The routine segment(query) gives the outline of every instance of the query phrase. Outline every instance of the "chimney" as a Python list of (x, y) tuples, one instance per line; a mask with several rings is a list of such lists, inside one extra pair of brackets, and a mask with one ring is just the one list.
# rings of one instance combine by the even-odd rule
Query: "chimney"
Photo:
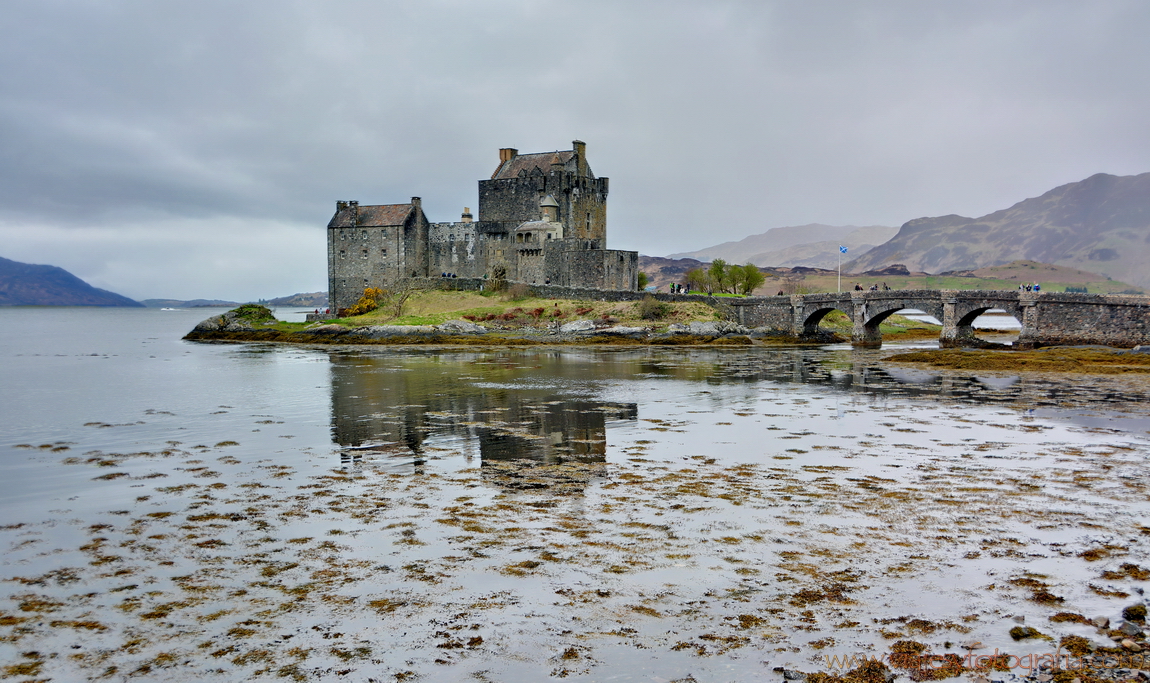
[(464, 207), (463, 212), (461, 218), (461, 223), (469, 223), (473, 222), (473, 216), (470, 211), (470, 207)]
[(500, 163), (504, 163), (508, 161), (517, 156), (518, 150), (514, 148), (500, 148), (499, 153)]
[(418, 210), (422, 209), (421, 208), (421, 197), (412, 197), (410, 202), (412, 206)]
[(579, 140), (573, 140), (573, 149), (577, 157), (577, 174), (580, 176), (588, 176), (588, 166), (586, 156), (586, 143)]

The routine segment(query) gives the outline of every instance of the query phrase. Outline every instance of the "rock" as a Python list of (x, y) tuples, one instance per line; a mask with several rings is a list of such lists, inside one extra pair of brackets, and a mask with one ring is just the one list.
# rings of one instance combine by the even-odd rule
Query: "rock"
[(216, 316), (202, 321), (195, 326), (194, 331), (199, 332), (211, 332), (218, 331), (224, 327), (227, 323), (226, 319), (220, 316)]
[(456, 319), (447, 321), (437, 326), (440, 331), (450, 333), (475, 334), (483, 334), (488, 331), (482, 326), (467, 320)]
[(784, 680), (794, 681), (795, 680), (805, 680), (808, 675), (800, 671), (792, 670), (788, 669), (784, 669), (783, 674)]
[(689, 326), (681, 323), (673, 323), (668, 326), (667, 331), (670, 334), (689, 334), (690, 330)]
[(1025, 621), (1025, 616), (1023, 615), (1020, 615), (1012, 617), (1012, 620), (1018, 623), (1024, 623)]
[(1142, 633), (1141, 628), (1130, 622), (1124, 622), (1116, 629), (1126, 635), (1134, 637), (1141, 635)]
[(708, 321), (706, 322), (693, 322), (689, 324), (688, 332), (693, 335), (718, 337), (727, 334), (746, 334), (750, 331), (741, 325), (725, 321)]
[(382, 338), (406, 336), (430, 336), (438, 334), (439, 330), (435, 326), (425, 325), (375, 325), (352, 329), (350, 334), (372, 338)]
[(1150, 345), (1137, 345), (1130, 350), (1131, 353), (1150, 353)]
[(1108, 629), (1110, 624), (1109, 618), (1103, 616), (1099, 616), (1090, 621), (1094, 626), (1100, 629)]
[(619, 336), (644, 337), (648, 334), (645, 328), (637, 327), (614, 326), (597, 331), (597, 334)]
[(226, 332), (239, 332), (252, 331), (254, 328), (246, 322), (236, 319), (232, 319), (222, 329)]
[(323, 335), (336, 335), (345, 333), (348, 330), (343, 326), (332, 324), (322, 325), (304, 330), (304, 334)]
[(1142, 647), (1134, 641), (1130, 639), (1123, 639), (1120, 643), (1121, 646), (1129, 651), (1137, 653), (1142, 651)]
[(577, 320), (562, 325), (559, 329), (561, 333), (572, 333), (592, 330), (596, 327), (593, 322), (589, 320)]

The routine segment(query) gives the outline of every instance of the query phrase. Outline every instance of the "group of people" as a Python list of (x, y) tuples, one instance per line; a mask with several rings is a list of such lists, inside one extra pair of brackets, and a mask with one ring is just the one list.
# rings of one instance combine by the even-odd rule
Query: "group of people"
[(1039, 283), (1024, 283), (1019, 285), (1019, 290), (1029, 292), (1036, 292), (1041, 291)]
[(669, 292), (672, 294), (678, 294), (687, 293), (687, 291), (683, 284), (671, 283), (669, 286)]
[(441, 272), (441, 277), (446, 278), (456, 278), (458, 277), (455, 273)]
[[(861, 284), (856, 282), (854, 287), (854, 291), (868, 291)], [(877, 284), (873, 284), (869, 287), (869, 291), (875, 291), (880, 291), (880, 285), (876, 283)], [(881, 286), (881, 291), (891, 291), (891, 288), (884, 282)]]

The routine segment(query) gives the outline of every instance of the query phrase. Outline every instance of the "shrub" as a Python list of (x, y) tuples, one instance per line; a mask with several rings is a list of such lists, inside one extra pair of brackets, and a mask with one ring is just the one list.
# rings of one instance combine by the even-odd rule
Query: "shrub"
[(645, 289), (649, 283), (649, 279), (648, 275), (644, 272), (640, 271), (637, 276), (637, 288), (640, 292)]
[(357, 303), (347, 309), (346, 315), (351, 316), (356, 316), (365, 314), (378, 308), (379, 304), (378, 302), (386, 296), (386, 291), (376, 288), (369, 287), (364, 289), (364, 293)]
[(669, 304), (658, 301), (650, 295), (646, 296), (636, 304), (636, 312), (641, 319), (648, 320), (658, 320), (668, 316), (673, 310)]
[(585, 315), (589, 313), (593, 312), (594, 308), (584, 307), (580, 307), (575, 309), (575, 315)]
[(505, 295), (505, 298), (510, 301), (522, 301), (530, 296), (530, 289), (526, 284), (516, 283), (508, 288)]

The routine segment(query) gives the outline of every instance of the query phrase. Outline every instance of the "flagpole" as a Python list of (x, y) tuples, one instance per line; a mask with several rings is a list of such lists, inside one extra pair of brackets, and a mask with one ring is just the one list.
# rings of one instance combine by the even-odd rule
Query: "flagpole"
[(841, 244), (840, 246), (838, 256), (838, 292), (841, 293), (841, 257), (842, 253), (841, 248)]

